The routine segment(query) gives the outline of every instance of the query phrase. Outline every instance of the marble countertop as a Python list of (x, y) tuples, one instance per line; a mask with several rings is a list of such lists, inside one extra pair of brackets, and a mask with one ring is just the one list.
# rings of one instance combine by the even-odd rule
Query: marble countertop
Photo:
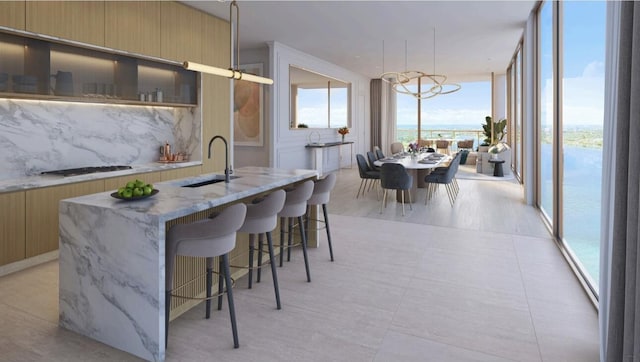
[(199, 176), (154, 183), (154, 187), (159, 193), (146, 199), (131, 201), (119, 200), (110, 196), (113, 190), (105, 192), (62, 200), (61, 203), (71, 203), (103, 209), (109, 209), (121, 214), (138, 214), (142, 213), (148, 216), (156, 216), (168, 220), (229, 203), (259, 194), (263, 192), (282, 187), (298, 181), (317, 177), (317, 171), (301, 169), (289, 170), (258, 167), (244, 167), (235, 170), (229, 183), (220, 182), (200, 187), (192, 188), (182, 186), (207, 180), (218, 174), (205, 174)]
[(185, 167), (202, 165), (202, 161), (189, 161), (191, 162), (169, 163), (162, 163), (156, 162), (145, 164), (131, 165), (132, 169), (116, 171), (95, 173), (66, 177), (55, 175), (42, 175), (26, 176), (23, 178), (16, 179), (0, 180), (0, 193), (18, 191), (22, 191), (44, 187), (55, 186), (87, 181), (123, 176), (149, 172), (170, 170)]

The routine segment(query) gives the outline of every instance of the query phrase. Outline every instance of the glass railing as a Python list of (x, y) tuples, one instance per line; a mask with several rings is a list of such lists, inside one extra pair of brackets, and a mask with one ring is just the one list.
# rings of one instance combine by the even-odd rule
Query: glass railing
[[(457, 142), (464, 140), (474, 140), (473, 148), (475, 151), (485, 138), (483, 130), (461, 129), (429, 129), (421, 131), (421, 140), (436, 140), (440, 139), (452, 141), (452, 148), (454, 151), (457, 147)], [(397, 131), (397, 140), (407, 146), (408, 144), (417, 140), (417, 129), (399, 129)]]

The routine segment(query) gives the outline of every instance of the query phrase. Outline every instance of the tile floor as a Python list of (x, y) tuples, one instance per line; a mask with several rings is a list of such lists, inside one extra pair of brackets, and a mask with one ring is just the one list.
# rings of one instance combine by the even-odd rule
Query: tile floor
[[(167, 361), (581, 361), (598, 361), (598, 327), (597, 314), (545, 229), (536, 211), (522, 202), (522, 188), (513, 182), (459, 180), (460, 193), (454, 207), (450, 206), (443, 188), (429, 204), (424, 206), (424, 190), (419, 190), (419, 199), (405, 217), (401, 216), (400, 206), (392, 201), (381, 214), (374, 190), (355, 200), (359, 180), (356, 170), (341, 170), (329, 207), (336, 260), (330, 263), (326, 243), (310, 251), (312, 282), (306, 284), (302, 254), (296, 250), (291, 262), (278, 269), (283, 310), (276, 310), (269, 270), (265, 270), (263, 282), (248, 290), (244, 279), (239, 279), (235, 293), (241, 347), (233, 350), (227, 307), (205, 321), (203, 307), (194, 308), (171, 323)], [(51, 262), (0, 278), (0, 361), (136, 361), (135, 357), (57, 327), (57, 262)]]

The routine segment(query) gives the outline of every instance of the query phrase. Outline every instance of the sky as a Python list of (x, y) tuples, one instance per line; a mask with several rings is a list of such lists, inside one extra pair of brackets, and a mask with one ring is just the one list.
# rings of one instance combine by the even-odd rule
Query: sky
[[(605, 26), (606, 3), (601, 1), (590, 2), (586, 1), (564, 1), (563, 38), (563, 121), (565, 126), (588, 125), (603, 125), (604, 94)], [(422, 101), (422, 121), (423, 129), (428, 129), (430, 124), (437, 125), (479, 125), (484, 123), (484, 117), (491, 114), (491, 84), (488, 82), (463, 83), (460, 91)], [(397, 127), (417, 126), (417, 101), (410, 96), (398, 94), (397, 99)], [(543, 64), (542, 97), (547, 107), (551, 107), (551, 78), (550, 67), (543, 66), (551, 63), (550, 47), (543, 45), (542, 60)], [(550, 23), (551, 11), (543, 11), (543, 23)], [(549, 33), (542, 34), (542, 41), (551, 44), (550, 29), (546, 29)], [(551, 124), (550, 114), (543, 113), (544, 123)]]
[[(586, 125), (603, 125), (604, 94), (605, 26), (606, 6), (604, 2), (564, 1), (563, 53), (563, 121), (565, 126)], [(445, 95), (441, 95), (422, 101), (422, 129), (437, 128), (448, 125), (480, 127), (487, 115), (491, 115), (491, 84), (487, 74), (487, 81), (482, 82), (462, 83), (459, 91)], [(299, 122), (322, 127), (327, 124), (326, 90), (318, 90), (321, 95), (309, 89), (307, 94), (300, 93), (298, 101), (299, 108), (298, 112)], [(403, 128), (417, 125), (417, 100), (410, 95), (397, 94), (397, 126)], [(551, 107), (551, 75), (549, 66), (551, 62), (550, 43), (550, 33), (543, 33), (542, 66), (542, 98), (547, 107)], [(332, 127), (338, 127), (346, 123), (347, 108), (345, 95), (345, 101), (338, 102), (332, 99)], [(543, 22), (550, 22), (551, 11), (543, 11)], [(551, 124), (550, 115), (543, 111), (544, 123)]]

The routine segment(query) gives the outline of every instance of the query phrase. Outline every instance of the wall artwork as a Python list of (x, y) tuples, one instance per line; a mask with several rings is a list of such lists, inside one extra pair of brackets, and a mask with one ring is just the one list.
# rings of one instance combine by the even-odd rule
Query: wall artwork
[[(261, 84), (239, 80), (236, 80), (234, 86), (234, 144), (238, 146), (252, 146), (263, 147), (263, 90)], [(239, 67), (243, 73), (248, 73), (258, 75), (262, 75), (263, 67), (262, 63), (242, 65)]]

